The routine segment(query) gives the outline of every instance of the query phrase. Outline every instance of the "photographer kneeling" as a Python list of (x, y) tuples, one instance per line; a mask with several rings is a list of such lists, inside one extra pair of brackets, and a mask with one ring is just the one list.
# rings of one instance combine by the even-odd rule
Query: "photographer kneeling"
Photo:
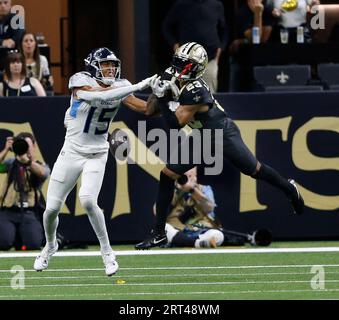
[[(32, 134), (23, 132), (16, 137), (8, 137), (6, 143), (5, 147), (0, 153), (0, 173), (6, 173), (7, 176), (0, 193), (0, 250), (8, 250), (15, 245), (18, 238), (21, 240), (21, 245), (30, 250), (40, 249), (42, 244), (43, 236), (43, 229), (39, 218), (41, 189), (43, 182), (47, 179), (50, 174), (50, 169), (47, 165), (35, 160), (35, 140)], [(13, 151), (15, 156), (4, 160), (9, 151)]]

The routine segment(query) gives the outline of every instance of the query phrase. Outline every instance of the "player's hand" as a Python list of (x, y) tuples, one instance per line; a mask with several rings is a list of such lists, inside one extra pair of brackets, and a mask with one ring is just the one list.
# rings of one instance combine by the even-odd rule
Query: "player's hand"
[(140, 91), (144, 90), (149, 87), (151, 86), (151, 81), (157, 78), (158, 75), (156, 74), (151, 77), (147, 78), (143, 80), (138, 83), (137, 82), (138, 90)]
[(151, 85), (150, 86), (154, 95), (155, 95), (159, 98), (165, 97), (164, 96), (166, 91), (170, 89), (169, 81), (162, 81), (160, 76), (151, 81)]

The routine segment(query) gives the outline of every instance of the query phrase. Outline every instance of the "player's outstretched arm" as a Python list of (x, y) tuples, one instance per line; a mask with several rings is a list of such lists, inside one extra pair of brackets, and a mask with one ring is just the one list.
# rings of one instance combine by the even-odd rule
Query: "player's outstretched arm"
[(117, 88), (108, 88), (98, 89), (90, 87), (84, 87), (74, 90), (74, 92), (78, 98), (86, 101), (105, 100), (103, 101), (112, 100), (117, 100), (122, 99), (133, 93), (137, 91), (141, 91), (149, 87), (151, 81), (158, 75), (154, 75), (154, 76), (143, 80), (136, 84), (128, 86)]
[(124, 105), (134, 111), (146, 114), (147, 109), (147, 105), (146, 101), (143, 100), (138, 98), (133, 95), (130, 95), (124, 99), (123, 102)]

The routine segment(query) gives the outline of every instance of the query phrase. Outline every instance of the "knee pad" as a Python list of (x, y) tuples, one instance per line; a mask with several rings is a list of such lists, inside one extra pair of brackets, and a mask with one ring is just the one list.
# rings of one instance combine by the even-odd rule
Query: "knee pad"
[(97, 206), (97, 201), (91, 196), (85, 196), (79, 195), (80, 202), (84, 210), (88, 213), (92, 212)]
[(208, 240), (212, 238), (214, 238), (216, 241), (217, 246), (221, 246), (221, 245), (224, 241), (224, 237), (223, 233), (219, 230), (215, 229), (211, 229), (206, 232), (200, 235), (199, 238), (203, 240)]
[(57, 215), (60, 211), (63, 205), (64, 201), (56, 198), (52, 198), (51, 197), (47, 198), (47, 200), (45, 213), (47, 212), (51, 213), (55, 213), (56, 211)]

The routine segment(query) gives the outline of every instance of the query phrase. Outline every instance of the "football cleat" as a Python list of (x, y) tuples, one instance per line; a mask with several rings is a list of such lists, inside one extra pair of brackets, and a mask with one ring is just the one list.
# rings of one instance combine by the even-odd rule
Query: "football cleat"
[(288, 182), (293, 185), (294, 189), (294, 191), (290, 196), (289, 198), (294, 210), (294, 213), (298, 215), (300, 215), (303, 213), (304, 207), (304, 201), (302, 197), (294, 180), (292, 179), (288, 179)]
[(47, 243), (45, 246), (40, 254), (40, 255), (37, 256), (34, 263), (34, 269), (37, 271), (42, 271), (48, 268), (48, 265), (51, 258), (58, 250), (58, 244), (56, 241), (56, 244), (54, 248), (53, 249), (49, 249)]
[(115, 274), (118, 271), (119, 267), (119, 266), (116, 260), (115, 261), (115, 256), (114, 252), (111, 252), (107, 254), (103, 254), (102, 257), (105, 267), (105, 272), (107, 276), (111, 276)]
[(159, 233), (156, 232), (152, 230), (151, 235), (151, 237), (142, 242), (135, 245), (135, 249), (140, 250), (147, 250), (153, 247), (161, 246), (162, 245), (167, 244), (167, 237), (165, 232)]

